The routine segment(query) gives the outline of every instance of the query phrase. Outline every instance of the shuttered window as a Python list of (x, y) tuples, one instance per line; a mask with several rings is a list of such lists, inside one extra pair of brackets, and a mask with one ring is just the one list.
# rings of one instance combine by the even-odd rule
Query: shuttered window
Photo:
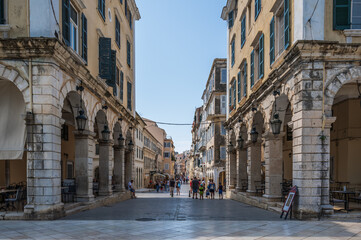
[(105, 0), (98, 0), (98, 10), (103, 19), (104, 21), (105, 19)]
[(130, 68), (131, 65), (131, 46), (129, 41), (127, 39), (127, 63)]
[(87, 52), (88, 48), (87, 47), (87, 19), (83, 13), (82, 15), (82, 57), (87, 63), (87, 55), (88, 57)]
[(230, 13), (229, 11), (228, 18), (228, 25), (229, 29), (233, 27), (234, 21), (234, 12), (233, 9)]
[(120, 4), (123, 4), (123, 0), (120, 0)]
[(270, 25), (270, 54), (269, 52), (270, 58), (270, 66), (275, 60), (275, 33), (274, 35), (275, 29), (275, 25), (274, 18), (272, 18)]
[(238, 72), (237, 79), (237, 87), (238, 89), (237, 88), (238, 92), (237, 90), (238, 103), (241, 99), (241, 72)]
[(221, 114), (226, 114), (226, 98), (227, 96), (226, 95), (222, 95), (221, 98)]
[(125, 16), (127, 16), (128, 12), (128, 7), (127, 0), (125, 0), (124, 5), (125, 12)]
[(246, 40), (246, 14), (244, 14), (243, 18), (242, 16), (241, 25), (241, 47), (242, 49), (244, 45)]
[(129, 82), (127, 82), (127, 107), (131, 112), (132, 110), (132, 84)]
[(230, 87), (229, 90), (229, 112), (233, 111), (232, 110), (232, 87)]
[(120, 79), (119, 79), (120, 81), (119, 86), (120, 90), (119, 93), (119, 97), (121, 101), (122, 102), (123, 102), (124, 96), (124, 74), (121, 70), (120, 72)]
[(115, 17), (115, 37), (117, 46), (120, 48), (120, 23), (117, 17)]
[(102, 37), (100, 38), (99, 39), (99, 77), (107, 80), (111, 79), (111, 65), (112, 67), (111, 58), (112, 53), (111, 48), (111, 40), (110, 38), (106, 38)]
[(258, 79), (261, 79), (263, 77), (264, 73), (264, 35), (262, 34), (259, 40), (259, 49), (258, 53), (259, 53), (258, 57), (259, 61), (258, 70)]
[(284, 0), (284, 42), (285, 40), (284, 48), (285, 50), (289, 46), (290, 38), (290, 19), (289, 4), (289, 0)]
[(334, 5), (333, 12), (334, 16), (333, 17), (334, 29), (338, 30), (349, 29), (350, 27), (350, 21), (351, 5), (351, 1), (349, 0), (334, 0)]
[(117, 96), (117, 87), (116, 83), (117, 79), (116, 74), (116, 52), (117, 51), (113, 50), (111, 52), (111, 67), (110, 65), (111, 76), (110, 80), (107, 80), (106, 83), (113, 88), (113, 95), (116, 96)]
[(236, 81), (233, 81), (232, 87), (233, 91), (233, 108), (235, 108), (236, 104)]
[(233, 68), (233, 66), (235, 62), (235, 41), (233, 38), (231, 45), (231, 65)]
[(259, 14), (261, 10), (261, 0), (255, 0), (255, 21), (257, 19)]
[(243, 96), (247, 96), (247, 62), (245, 62), (243, 70)]
[(64, 41), (67, 46), (70, 46), (70, 1), (68, 0), (62, 0), (62, 29), (63, 39)]
[(0, 24), (6, 24), (5, 11), (5, 0), (0, 0)]
[(250, 76), (250, 83), (252, 88), (254, 84), (254, 50), (252, 50), (250, 58), (251, 58), (251, 64), (250, 66), (251, 68), (250, 73), (251, 71)]

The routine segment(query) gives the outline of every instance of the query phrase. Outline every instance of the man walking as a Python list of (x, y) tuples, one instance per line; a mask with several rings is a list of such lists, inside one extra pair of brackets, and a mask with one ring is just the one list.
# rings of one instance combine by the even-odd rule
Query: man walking
[(174, 195), (175, 180), (172, 178), (169, 183), (170, 189), (170, 194), (172, 198)]
[(199, 187), (199, 182), (195, 176), (192, 182), (193, 196), (192, 198), (193, 200), (195, 195), (196, 199), (198, 199), (198, 195), (197, 195)]

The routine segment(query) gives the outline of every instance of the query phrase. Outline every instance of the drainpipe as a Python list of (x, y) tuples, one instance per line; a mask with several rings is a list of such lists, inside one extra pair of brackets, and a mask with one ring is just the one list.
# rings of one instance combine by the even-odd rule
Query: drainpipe
[(326, 121), (325, 112), (325, 89), (326, 73), (327, 75), (326, 70), (326, 62), (323, 62), (323, 82), (322, 86), (323, 86), (322, 92), (323, 90), (322, 101), (322, 133), (323, 133), (325, 126), (325, 119)]

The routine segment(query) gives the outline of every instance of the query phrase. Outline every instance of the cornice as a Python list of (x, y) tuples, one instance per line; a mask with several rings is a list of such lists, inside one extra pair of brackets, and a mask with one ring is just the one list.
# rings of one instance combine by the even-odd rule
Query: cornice
[(51, 59), (44, 63), (49, 64), (53, 64), (71, 76), (76, 80), (82, 81), (83, 86), (98, 98), (107, 100), (108, 107), (112, 108), (115, 112), (119, 112), (131, 123), (135, 121), (135, 119), (129, 111), (114, 97), (112, 93), (108, 91), (108, 87), (102, 79), (99, 79), (92, 76), (84, 63), (78, 57), (56, 38), (18, 38), (14, 39), (0, 39), (0, 60), (12, 60), (16, 59), (23, 60), (47, 58)]

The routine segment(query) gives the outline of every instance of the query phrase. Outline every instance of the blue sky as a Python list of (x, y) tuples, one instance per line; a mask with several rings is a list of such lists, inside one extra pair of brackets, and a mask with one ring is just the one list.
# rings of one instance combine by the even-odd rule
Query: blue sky
[[(226, 23), (220, 17), (222, 9), (226, 2), (225, 0), (136, 0), (142, 18), (136, 24), (135, 32), (136, 46), (136, 110), (142, 116), (160, 122), (185, 123), (192, 123), (195, 109), (202, 104), (201, 98), (214, 58), (226, 58), (226, 38), (227, 28)], [(191, 144), (191, 126), (171, 126), (158, 124), (174, 139), (176, 151), (181, 152), (190, 148)]]

